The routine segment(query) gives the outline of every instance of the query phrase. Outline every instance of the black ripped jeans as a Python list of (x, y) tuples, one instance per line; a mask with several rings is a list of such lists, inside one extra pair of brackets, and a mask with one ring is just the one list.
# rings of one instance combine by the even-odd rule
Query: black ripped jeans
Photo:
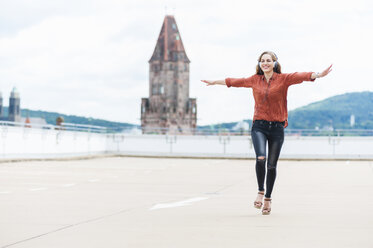
[[(252, 127), (251, 134), (252, 140), (254, 147), (256, 155), (256, 172), (259, 191), (264, 191), (264, 183), (266, 172), (265, 164), (267, 159), (267, 168), (266, 189), (265, 197), (270, 198), (273, 188), (276, 177), (276, 169), (277, 163), (280, 153), (284, 139), (284, 122), (273, 122), (262, 120), (255, 120)], [(268, 143), (268, 157), (266, 160), (266, 151), (267, 141)]]

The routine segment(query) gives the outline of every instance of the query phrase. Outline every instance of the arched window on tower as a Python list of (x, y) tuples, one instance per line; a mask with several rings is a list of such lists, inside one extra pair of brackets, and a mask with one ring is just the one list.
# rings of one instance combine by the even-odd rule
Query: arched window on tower
[(176, 113), (176, 103), (174, 103), (173, 106), (173, 113)]
[(154, 72), (158, 72), (160, 70), (160, 66), (155, 64), (155, 65), (152, 66), (152, 69)]
[(157, 94), (157, 84), (153, 84), (152, 87), (152, 94), (155, 95)]
[(186, 113), (190, 113), (189, 112), (191, 108), (191, 103), (189, 100), (186, 105)]

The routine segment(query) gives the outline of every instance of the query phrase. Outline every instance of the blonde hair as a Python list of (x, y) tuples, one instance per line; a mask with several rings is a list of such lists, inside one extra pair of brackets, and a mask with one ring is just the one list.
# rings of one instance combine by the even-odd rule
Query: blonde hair
[(263, 55), (268, 54), (271, 56), (272, 60), (276, 63), (274, 68), (273, 71), (277, 73), (281, 74), (281, 66), (278, 61), (278, 59), (275, 53), (270, 51), (265, 51), (259, 56), (258, 60), (258, 64), (256, 66), (256, 74), (261, 75), (265, 74), (264, 73), (260, 67), (260, 62)]

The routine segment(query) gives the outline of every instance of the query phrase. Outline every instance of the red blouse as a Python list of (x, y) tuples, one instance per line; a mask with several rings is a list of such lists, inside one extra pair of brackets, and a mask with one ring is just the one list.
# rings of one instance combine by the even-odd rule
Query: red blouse
[(304, 81), (313, 81), (316, 79), (311, 79), (312, 72), (298, 72), (286, 74), (287, 73), (279, 74), (274, 72), (268, 83), (263, 75), (258, 75), (256, 74), (247, 78), (226, 78), (225, 80), (227, 87), (243, 87), (252, 88), (255, 102), (255, 107), (253, 120), (279, 121), (280, 122), (285, 121), (285, 127), (288, 127), (287, 117), (288, 119), (287, 102), (287, 92), (290, 85), (302, 83)]

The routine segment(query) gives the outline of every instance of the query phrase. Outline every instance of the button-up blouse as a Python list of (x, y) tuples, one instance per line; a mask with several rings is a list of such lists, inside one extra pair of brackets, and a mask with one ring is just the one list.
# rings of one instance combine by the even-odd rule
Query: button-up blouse
[(255, 105), (253, 121), (258, 120), (277, 121), (281, 122), (285, 121), (285, 127), (288, 127), (287, 117), (288, 119), (287, 102), (287, 96), (288, 88), (290, 85), (302, 83), (304, 81), (313, 81), (316, 79), (311, 79), (312, 72), (307, 72), (283, 73), (279, 74), (274, 72), (268, 83), (263, 75), (258, 75), (256, 74), (250, 77), (244, 78), (226, 78), (225, 80), (227, 87), (241, 87), (252, 88), (255, 102)]

